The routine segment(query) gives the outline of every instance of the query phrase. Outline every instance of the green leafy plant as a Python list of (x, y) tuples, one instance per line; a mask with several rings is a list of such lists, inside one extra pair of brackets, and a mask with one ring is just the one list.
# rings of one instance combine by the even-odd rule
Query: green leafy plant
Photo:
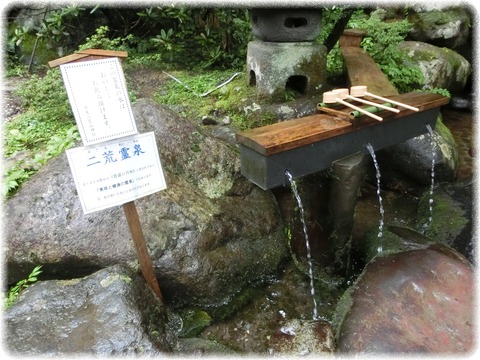
[[(130, 58), (142, 57), (146, 60), (161, 61), (170, 65), (194, 68), (226, 68), (237, 67), (244, 64), (248, 43), (251, 39), (250, 12), (246, 9), (230, 9), (168, 6), (157, 6), (142, 8), (119, 7), (115, 8), (99, 5), (92, 8), (76, 5), (52, 8), (45, 6), (45, 18), (41, 24), (32, 29), (22, 28), (11, 22), (7, 40), (9, 54), (14, 57), (19, 53), (20, 45), (27, 36), (39, 39), (45, 48), (55, 50), (59, 56), (73, 52), (78, 49), (97, 48), (128, 51)], [(97, 25), (98, 19), (103, 17), (109, 18), (108, 26), (104, 23)], [(90, 31), (91, 28), (97, 29), (90, 34), (85, 34), (81, 31)]]
[(159, 31), (161, 32), (150, 40), (156, 46), (157, 50), (161, 51), (165, 54), (164, 58), (171, 62), (173, 62), (175, 58), (177, 58), (184, 47), (182, 43), (178, 41), (177, 37), (178, 36), (174, 34), (174, 30), (170, 27), (166, 32), (163, 28)]
[(57, 121), (72, 121), (73, 117), (61, 75), (58, 69), (49, 69), (43, 77), (36, 75), (32, 75), (30, 79), (21, 85), (15, 93), (22, 98), (23, 106), (36, 114), (33, 116), (39, 121), (47, 121), (54, 119)]
[(429, 92), (445, 96), (446, 97), (451, 97), (451, 94), (449, 90), (444, 88), (433, 88), (428, 90)]
[(361, 29), (366, 31), (366, 35), (361, 44), (362, 48), (366, 50), (389, 80), (400, 92), (407, 92), (412, 91), (419, 87), (424, 81), (423, 75), (420, 69), (414, 66), (405, 66), (406, 54), (398, 48), (398, 44), (405, 39), (412, 25), (406, 19), (391, 21), (385, 21), (382, 16), (383, 12), (377, 10), (367, 17), (362, 13), (357, 12), (351, 19), (348, 27)]
[(20, 293), (38, 280), (38, 277), (42, 271), (42, 264), (34, 268), (31, 272), (26, 279), (23, 279), (18, 282), (12, 287), (8, 291), (4, 299), (4, 308), (5, 310), (11, 307), (14, 303), (20, 294)]
[(34, 158), (34, 161), (42, 165), (45, 165), (47, 161), (63, 152), (77, 143), (81, 138), (77, 128), (77, 125), (73, 125), (64, 132), (60, 132), (50, 138), (46, 145), (46, 151), (44, 152), (37, 153)]
[(10, 35), (7, 44), (7, 51), (12, 52), (12, 54), (15, 50), (15, 48), (21, 45), (28, 33), (28, 28), (24, 26), (22, 27), (15, 27)]
[[(27, 117), (21, 117), (7, 124), (7, 128), (14, 126), (16, 127), (6, 132), (5, 147), (4, 151), (7, 156), (14, 156), (18, 151), (27, 154), (21, 159), (30, 158), (33, 160), (29, 161), (20, 160), (7, 170), (4, 176), (4, 180), (3, 195), (7, 197), (11, 196), (20, 188), (21, 184), (25, 181), (50, 159), (56, 156), (75, 144), (80, 140), (80, 135), (78, 131), (77, 126), (70, 123), (59, 123), (52, 120), (48, 122), (40, 122), (35, 119), (30, 119)], [(30, 124), (23, 127), (22, 124)]]
[(7, 197), (15, 192), (19, 188), (21, 184), (29, 178), (32, 172), (17, 166), (14, 166), (8, 170), (4, 177), (3, 190), (2, 188), (3, 195)]
[(17, 94), (21, 97), (26, 111), (6, 123), (4, 129), (4, 156), (10, 159), (9, 163), (15, 162), (5, 169), (4, 179), (3, 194), (8, 197), (12, 196), (19, 187), (48, 160), (75, 144), (80, 138), (77, 128), (73, 121), (73, 117), (62, 80), (58, 69), (53, 69), (48, 71), (43, 78), (34, 75), (17, 89)]
[(129, 34), (124, 37), (118, 37), (111, 39), (110, 36), (110, 27), (105, 25), (97, 28), (94, 34), (87, 38), (84, 43), (79, 46), (79, 50), (84, 50), (88, 49), (95, 48), (106, 50), (111, 50), (130, 51), (134, 45), (138, 41), (133, 34)]
[(296, 92), (294, 90), (290, 89), (285, 89), (284, 97), (285, 101), (291, 101), (295, 100), (296, 96)]

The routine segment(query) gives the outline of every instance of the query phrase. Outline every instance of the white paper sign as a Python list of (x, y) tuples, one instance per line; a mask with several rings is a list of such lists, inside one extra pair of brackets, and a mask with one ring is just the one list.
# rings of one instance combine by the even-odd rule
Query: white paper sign
[(129, 99), (125, 80), (119, 59), (115, 57), (111, 58), (64, 64), (60, 67), (70, 104), (80, 132), (83, 143), (86, 146), (126, 136), (136, 134), (137, 130), (133, 116)]
[(157, 149), (154, 133), (149, 132), (86, 147), (80, 147), (66, 150), (69, 163), (74, 179), (84, 213), (86, 214), (126, 203), (162, 190), (166, 189), (166, 184)]

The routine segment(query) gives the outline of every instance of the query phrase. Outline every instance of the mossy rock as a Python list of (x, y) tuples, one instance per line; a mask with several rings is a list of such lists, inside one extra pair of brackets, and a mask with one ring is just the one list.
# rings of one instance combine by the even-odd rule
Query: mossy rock
[(427, 43), (414, 41), (404, 41), (398, 47), (405, 52), (409, 60), (404, 64), (407, 66), (415, 66), (419, 67), (423, 74), (425, 80), (422, 90), (429, 90), (435, 88), (442, 88), (447, 89), (453, 93), (458, 92), (463, 90), (472, 71), (470, 63), (461, 55), (454, 51), (447, 48), (438, 47)]
[(182, 319), (183, 325), (179, 333), (179, 337), (194, 337), (200, 333), (204, 328), (211, 324), (212, 320), (210, 316), (206, 311), (198, 309), (185, 309), (179, 314)]
[[(438, 243), (444, 244), (454, 248), (461, 253), (472, 262), (474, 257), (473, 252), (474, 248), (472, 238), (473, 218), (473, 198), (472, 179), (468, 179), (464, 181), (448, 184), (435, 188), (432, 195), (429, 190), (424, 193), (421, 198), (419, 203), (416, 227)], [(433, 210), (430, 213), (430, 204)]]
[(450, 8), (437, 9), (421, 12), (411, 12), (407, 18), (412, 25), (412, 29), (409, 35), (412, 39), (436, 45), (441, 47), (456, 48), (463, 45), (467, 42), (472, 21), (472, 15), (466, 7), (448, 7)]
[(423, 248), (434, 242), (431, 239), (411, 228), (398, 226), (389, 225), (384, 228), (383, 233), (381, 237), (378, 236), (378, 229), (372, 229), (367, 233), (365, 241), (365, 257), (367, 262), (371, 261), (376, 256), (384, 256), (390, 254), (397, 253), (413, 249)]

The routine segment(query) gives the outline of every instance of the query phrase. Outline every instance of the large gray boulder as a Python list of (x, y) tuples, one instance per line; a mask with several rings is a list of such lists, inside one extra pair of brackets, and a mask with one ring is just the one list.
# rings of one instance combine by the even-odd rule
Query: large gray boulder
[[(167, 189), (136, 201), (137, 209), (162, 292), (166, 300), (177, 304), (215, 305), (227, 302), (247, 284), (275, 273), (280, 263), (287, 255), (287, 246), (276, 202), (270, 192), (262, 191), (240, 175), (240, 163), (236, 146), (203, 134), (202, 129), (167, 109), (145, 100), (135, 104), (132, 109), (140, 133), (154, 130), (167, 182)], [(21, 190), (6, 203), (4, 218), (5, 257), (8, 282), (13, 282), (25, 277), (33, 266), (43, 264), (44, 272), (52, 276), (75, 277), (118, 263), (137, 265), (136, 256), (124, 214), (119, 206), (87, 215), (83, 214), (65, 154), (51, 161), (25, 184)]]
[(156, 356), (172, 351), (167, 341), (165, 325), (165, 309), (162, 303), (147, 286), (141, 277), (126, 266), (117, 265), (100, 271), (87, 277), (71, 280), (57, 280), (41, 281), (31, 286), (21, 294), (17, 302), (5, 312), (5, 350), (16, 356), (63, 356), (82, 355), (98, 356), (143, 355)]
[(438, 47), (424, 42), (412, 41), (405, 41), (399, 44), (399, 48), (405, 52), (409, 59), (405, 66), (409, 66), (413, 65), (419, 67), (423, 74), (424, 78), (424, 82), (422, 90), (429, 90), (435, 88), (444, 88), (453, 93), (460, 92), (464, 89), (471, 74), (471, 64), (461, 55), (454, 51), (447, 48)]
[(443, 47), (454, 49), (467, 43), (469, 37), (472, 20), (472, 15), (467, 7), (456, 7), (451, 4), (430, 2), (430, 4), (418, 4), (409, 9), (408, 19), (412, 26), (409, 36), (412, 40), (424, 42)]

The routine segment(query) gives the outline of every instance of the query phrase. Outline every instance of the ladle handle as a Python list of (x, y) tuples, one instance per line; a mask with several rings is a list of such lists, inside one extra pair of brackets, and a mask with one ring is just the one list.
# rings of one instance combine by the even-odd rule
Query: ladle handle
[(367, 95), (380, 100), (387, 101), (398, 106), (405, 107), (403, 108), (409, 109), (413, 111), (419, 111), (419, 108), (418, 108), (405, 104), (389, 99), (381, 97), (377, 95), (369, 93), (370, 92), (365, 92), (365, 95)]
[(383, 118), (380, 117), (365, 110), (361, 108), (351, 104), (339, 98), (336, 98), (335, 100), (340, 103), (344, 105), (360, 112), (374, 119), (379, 121), (383, 121)]
[(376, 103), (366, 100), (352, 96), (348, 95), (347, 98), (363, 103), (374, 106), (378, 108), (384, 109), (392, 112), (399, 113), (400, 111), (400, 110), (395, 108)]

